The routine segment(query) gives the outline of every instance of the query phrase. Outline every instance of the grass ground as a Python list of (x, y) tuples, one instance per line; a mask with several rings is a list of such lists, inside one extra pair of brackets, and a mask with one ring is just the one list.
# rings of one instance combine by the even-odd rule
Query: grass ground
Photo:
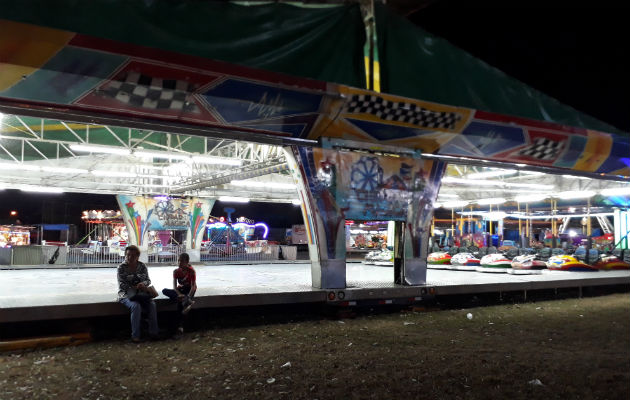
[(368, 310), (343, 319), (313, 313), (282, 315), (254, 315), (235, 309), (229, 314), (205, 314), (200, 311), (189, 322), (190, 331), (181, 338), (135, 344), (128, 342), (126, 332), (111, 334), (116, 324), (100, 327), (101, 337), (91, 343), (74, 347), (32, 350), (0, 354), (0, 399), (207, 399), (425, 399), (627, 399), (630, 392), (630, 297), (625, 293), (596, 297), (485, 306), (473, 308), (452, 308), (429, 312), (404, 309), (386, 313)]

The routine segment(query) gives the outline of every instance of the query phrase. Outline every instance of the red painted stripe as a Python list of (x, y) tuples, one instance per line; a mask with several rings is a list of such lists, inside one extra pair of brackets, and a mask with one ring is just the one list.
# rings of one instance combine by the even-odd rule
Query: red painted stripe
[(514, 123), (521, 125), (525, 128), (536, 128), (553, 130), (566, 133), (575, 134), (586, 136), (587, 134), (587, 130), (583, 128), (574, 127), (548, 122), (541, 121), (520, 117), (500, 114), (484, 111), (476, 110), (474, 114), (474, 119), (496, 122), (507, 123), (505, 124)]

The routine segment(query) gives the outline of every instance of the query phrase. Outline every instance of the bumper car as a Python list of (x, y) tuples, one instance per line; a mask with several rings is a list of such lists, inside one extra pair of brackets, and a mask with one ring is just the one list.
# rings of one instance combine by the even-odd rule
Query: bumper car
[(374, 255), (373, 261), (375, 265), (384, 266), (393, 266), (394, 264), (394, 256), (393, 251), (387, 250), (379, 252), (380, 253), (375, 256)]
[(535, 259), (536, 255), (521, 255), (514, 258), (511, 263), (511, 269), (506, 272), (517, 275), (534, 274), (541, 274), (543, 269), (547, 269), (547, 265), (545, 262)]
[(445, 252), (435, 252), (429, 254), (427, 258), (427, 268), (434, 269), (445, 269), (444, 265), (450, 265), (451, 255)]
[(480, 260), (471, 253), (459, 253), (451, 257), (451, 269), (455, 270), (470, 271), (476, 271), (476, 267), (480, 266)]
[(549, 270), (566, 271), (590, 271), (588, 272), (599, 271), (595, 267), (584, 263), (572, 256), (564, 255), (551, 256), (547, 262), (547, 267)]
[(370, 251), (372, 252), (368, 252), (364, 259), (364, 261), (363, 263), (367, 265), (375, 265), (376, 258), (379, 257), (381, 252), (379, 251)]
[(481, 258), (480, 262), (480, 266), (476, 267), (476, 271), (481, 272), (502, 273), (506, 273), (511, 267), (511, 260), (510, 260), (502, 254), (498, 253), (493, 254), (489, 254)]
[(593, 265), (596, 269), (601, 270), (626, 270), (630, 269), (630, 263), (625, 262), (617, 257), (613, 255), (604, 255)]

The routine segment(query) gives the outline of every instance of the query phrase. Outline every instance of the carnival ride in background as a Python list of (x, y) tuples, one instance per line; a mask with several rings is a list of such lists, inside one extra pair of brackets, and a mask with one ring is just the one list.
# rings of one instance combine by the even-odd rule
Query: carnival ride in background
[(271, 253), (270, 244), (268, 241), (269, 228), (264, 222), (255, 222), (244, 217), (237, 218), (235, 223), (232, 219), (232, 215), (236, 210), (233, 208), (223, 208), (226, 213), (226, 217), (210, 217), (207, 227), (207, 240), (202, 241), (201, 250), (202, 258), (212, 257), (237, 259), (246, 255), (257, 254), (262, 255)]

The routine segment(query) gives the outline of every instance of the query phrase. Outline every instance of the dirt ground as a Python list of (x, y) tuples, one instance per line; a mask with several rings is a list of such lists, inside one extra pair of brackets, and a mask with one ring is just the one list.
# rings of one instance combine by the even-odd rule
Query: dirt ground
[(272, 316), (241, 314), (213, 315), (196, 310), (198, 319), (189, 321), (190, 332), (177, 339), (132, 344), (127, 340), (128, 331), (113, 336), (102, 326), (103, 337), (81, 346), (0, 353), (0, 399), (207, 399), (348, 399), (620, 399), (630, 397), (630, 296), (624, 293), (596, 297), (428, 311), (405, 309), (392, 312), (361, 312), (348, 318), (335, 318), (321, 314)]

